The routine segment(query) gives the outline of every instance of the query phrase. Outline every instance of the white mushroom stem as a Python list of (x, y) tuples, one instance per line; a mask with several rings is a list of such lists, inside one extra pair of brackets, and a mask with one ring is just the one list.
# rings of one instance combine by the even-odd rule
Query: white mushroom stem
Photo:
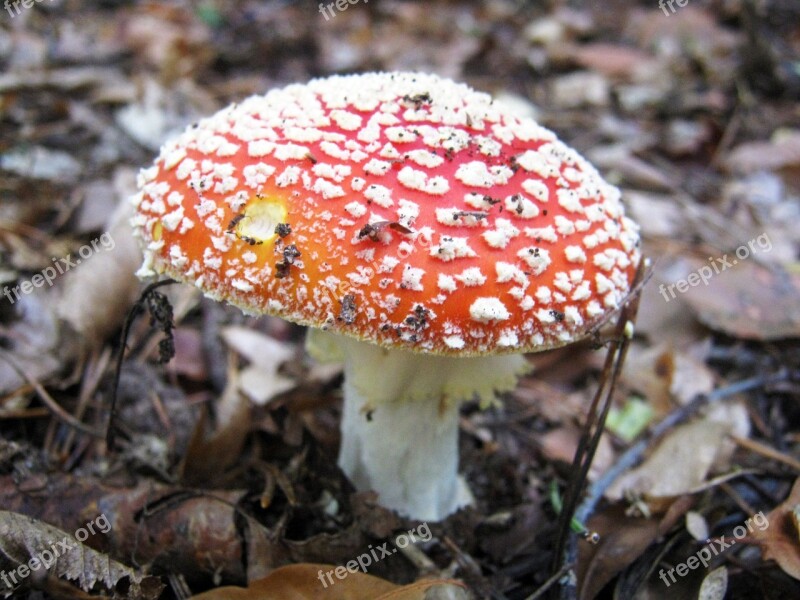
[(342, 421), (342, 441), (338, 463), (358, 490), (378, 490), (380, 503), (405, 515), (422, 520), (438, 520), (472, 502), (472, 497), (462, 478), (458, 477), (458, 431), (459, 409), (457, 402), (442, 403), (421, 401), (407, 402), (386, 402), (375, 408), (347, 378), (344, 385), (345, 398)]
[(476, 397), (486, 404), (496, 400), (496, 393), (513, 389), (520, 375), (529, 369), (522, 354), (460, 358), (420, 354), (402, 350), (390, 350), (365, 342), (311, 329), (308, 340), (309, 351), (317, 360), (344, 361), (345, 372), (342, 436), (339, 464), (358, 490), (375, 490), (381, 504), (411, 518), (422, 520), (441, 520), (473, 500), (468, 488), (458, 474), (458, 439), (459, 407), (462, 402)]

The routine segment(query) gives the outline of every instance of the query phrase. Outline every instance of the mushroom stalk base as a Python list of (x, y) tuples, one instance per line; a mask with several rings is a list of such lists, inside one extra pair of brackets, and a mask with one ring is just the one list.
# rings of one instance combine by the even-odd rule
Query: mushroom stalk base
[(345, 395), (342, 425), (342, 443), (338, 463), (358, 490), (377, 490), (381, 504), (413, 518), (424, 520), (438, 520), (472, 502), (473, 498), (465, 482), (458, 475), (458, 443), (459, 403), (430, 401), (388, 402), (375, 406), (346, 378), (344, 386)]
[(342, 439), (339, 465), (359, 490), (376, 490), (381, 504), (409, 517), (421, 520), (440, 520), (472, 501), (472, 496), (463, 480), (458, 476), (458, 456), (459, 406), (464, 401), (478, 397), (484, 404), (494, 401), (496, 392), (514, 389), (519, 375), (529, 370), (524, 356), (515, 355), (460, 358), (428, 355), (389, 349), (313, 329), (308, 338), (308, 350), (316, 359), (344, 361), (345, 369)]

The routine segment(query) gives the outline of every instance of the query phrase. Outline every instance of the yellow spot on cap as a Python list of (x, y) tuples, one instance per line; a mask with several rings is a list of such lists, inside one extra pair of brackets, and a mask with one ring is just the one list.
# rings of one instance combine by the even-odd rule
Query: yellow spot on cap
[(241, 218), (235, 227), (235, 231), (238, 237), (251, 239), (258, 243), (267, 243), (272, 241), (277, 237), (276, 228), (278, 224), (286, 222), (287, 212), (285, 202), (280, 198), (259, 197), (247, 205)]

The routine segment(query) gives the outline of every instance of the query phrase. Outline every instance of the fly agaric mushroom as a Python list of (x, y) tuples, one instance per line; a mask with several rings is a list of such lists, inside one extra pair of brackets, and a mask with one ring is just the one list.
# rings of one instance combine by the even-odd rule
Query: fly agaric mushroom
[(527, 367), (523, 354), (562, 346), (586, 336), (628, 295), (640, 257), (637, 225), (625, 217), (618, 190), (605, 182), (591, 165), (548, 130), (501, 107), (486, 94), (433, 75), (413, 73), (370, 73), (320, 79), (250, 98), (198, 123), (166, 145), (153, 166), (141, 172), (133, 224), (147, 248), (140, 276), (162, 274), (195, 284), (209, 296), (232, 303), (251, 314), (271, 314), (310, 327), (308, 348), (314, 357), (344, 360), (345, 372), (340, 466), (358, 489), (376, 489), (382, 504), (417, 519), (442, 519), (472, 499), (459, 475), (457, 445), (459, 404), (474, 397), (490, 403), (498, 392), (511, 390)]

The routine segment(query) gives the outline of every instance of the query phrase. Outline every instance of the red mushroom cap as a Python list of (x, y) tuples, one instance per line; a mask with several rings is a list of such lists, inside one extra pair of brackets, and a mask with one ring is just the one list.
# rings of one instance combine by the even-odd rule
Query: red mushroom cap
[(532, 120), (515, 116), (484, 94), (437, 76), (413, 73), (371, 73), (321, 79), (272, 91), (227, 108), (193, 126), (164, 147), (154, 166), (142, 171), (133, 224), (147, 245), (142, 276), (164, 273), (179, 280), (192, 281), (212, 298), (224, 299), (251, 313), (269, 313), (301, 324), (324, 328), (388, 347), (404, 347), (413, 351), (458, 355), (544, 350), (582, 338), (628, 294), (640, 258), (638, 227), (625, 216), (618, 189), (606, 183), (586, 160)]

